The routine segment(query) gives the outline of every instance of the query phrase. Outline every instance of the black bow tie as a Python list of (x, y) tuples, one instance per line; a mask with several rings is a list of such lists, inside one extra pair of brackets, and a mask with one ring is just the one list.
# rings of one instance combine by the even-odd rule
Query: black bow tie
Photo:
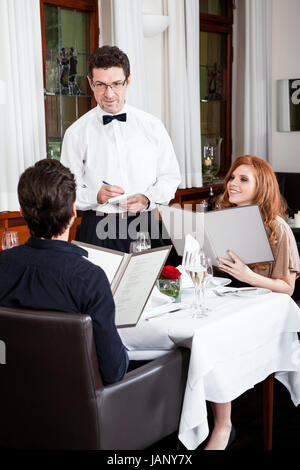
[(125, 122), (126, 120), (126, 113), (122, 113), (124, 114), (110, 115), (103, 115), (103, 124), (105, 125), (109, 123), (114, 119)]

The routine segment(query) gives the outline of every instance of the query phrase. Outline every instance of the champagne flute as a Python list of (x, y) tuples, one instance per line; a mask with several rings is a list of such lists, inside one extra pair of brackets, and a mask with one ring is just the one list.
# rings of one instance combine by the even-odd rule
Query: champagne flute
[(206, 315), (207, 309), (204, 304), (204, 287), (207, 274), (206, 259), (199, 253), (194, 253), (190, 256), (189, 263), (186, 267), (186, 270), (190, 276), (194, 285), (195, 292), (195, 296), (196, 304), (193, 310), (192, 318), (200, 318), (208, 316)]
[(19, 245), (19, 242), (18, 233), (14, 231), (4, 231), (2, 235), (2, 250), (8, 249), (13, 247)]
[[(191, 277), (189, 273), (188, 268), (189, 267), (191, 263), (192, 257), (197, 255), (198, 254), (200, 258), (203, 258), (205, 255), (203, 250), (198, 248), (196, 250), (195, 247), (191, 250), (192, 249), (187, 249), (185, 248), (183, 255), (182, 262), (182, 266), (189, 277)], [(191, 306), (191, 310), (195, 310), (196, 306), (196, 293), (194, 288), (194, 296), (193, 303), (189, 306)]]
[[(189, 265), (190, 267), (192, 257), (195, 253), (194, 249), (193, 251), (192, 249), (191, 251), (185, 248), (184, 251), (182, 261), (182, 266), (184, 269), (187, 275), (190, 277), (189, 270)], [(196, 307), (196, 297), (195, 288), (194, 291), (194, 295), (193, 302), (190, 306), (189, 310), (194, 310)]]

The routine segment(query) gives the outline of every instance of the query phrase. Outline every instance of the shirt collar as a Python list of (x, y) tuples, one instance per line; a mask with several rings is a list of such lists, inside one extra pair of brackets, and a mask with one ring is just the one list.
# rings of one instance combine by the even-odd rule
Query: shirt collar
[(127, 113), (128, 111), (128, 105), (126, 101), (122, 109), (118, 113), (114, 114), (109, 113), (101, 108), (99, 104), (97, 105), (97, 109), (98, 115), (102, 122), (102, 117), (105, 115), (110, 115), (114, 116), (120, 114)]
[(72, 253), (76, 255), (88, 257), (88, 252), (82, 248), (76, 245), (66, 241), (58, 240), (47, 239), (43, 239), (33, 236), (31, 236), (25, 244), (33, 248), (38, 249), (50, 250), (68, 253)]

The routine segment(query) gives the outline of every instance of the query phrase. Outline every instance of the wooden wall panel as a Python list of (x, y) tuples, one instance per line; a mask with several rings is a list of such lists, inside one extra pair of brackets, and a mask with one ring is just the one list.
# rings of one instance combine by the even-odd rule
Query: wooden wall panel
[[(26, 242), (30, 236), (30, 233), (24, 219), (19, 212), (2, 212), (0, 215), (0, 240), (2, 240), (2, 236), (3, 232), (8, 230), (17, 232), (19, 236), (20, 244), (22, 244)], [(77, 227), (81, 222), (81, 218), (82, 217), (78, 216), (70, 230), (69, 241), (75, 240), (76, 231)], [(0, 250), (2, 249), (2, 245), (0, 242)]]

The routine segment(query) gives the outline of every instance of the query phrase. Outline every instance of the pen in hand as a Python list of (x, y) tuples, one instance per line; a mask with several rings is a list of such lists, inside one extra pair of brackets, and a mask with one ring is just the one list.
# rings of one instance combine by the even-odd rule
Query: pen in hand
[[(96, 199), (102, 204), (106, 204), (108, 201), (110, 199), (121, 195), (124, 194), (124, 190), (121, 187), (113, 185), (103, 180), (102, 182), (104, 186), (103, 185), (99, 192), (100, 197)], [(109, 188), (104, 187), (109, 185)]]

